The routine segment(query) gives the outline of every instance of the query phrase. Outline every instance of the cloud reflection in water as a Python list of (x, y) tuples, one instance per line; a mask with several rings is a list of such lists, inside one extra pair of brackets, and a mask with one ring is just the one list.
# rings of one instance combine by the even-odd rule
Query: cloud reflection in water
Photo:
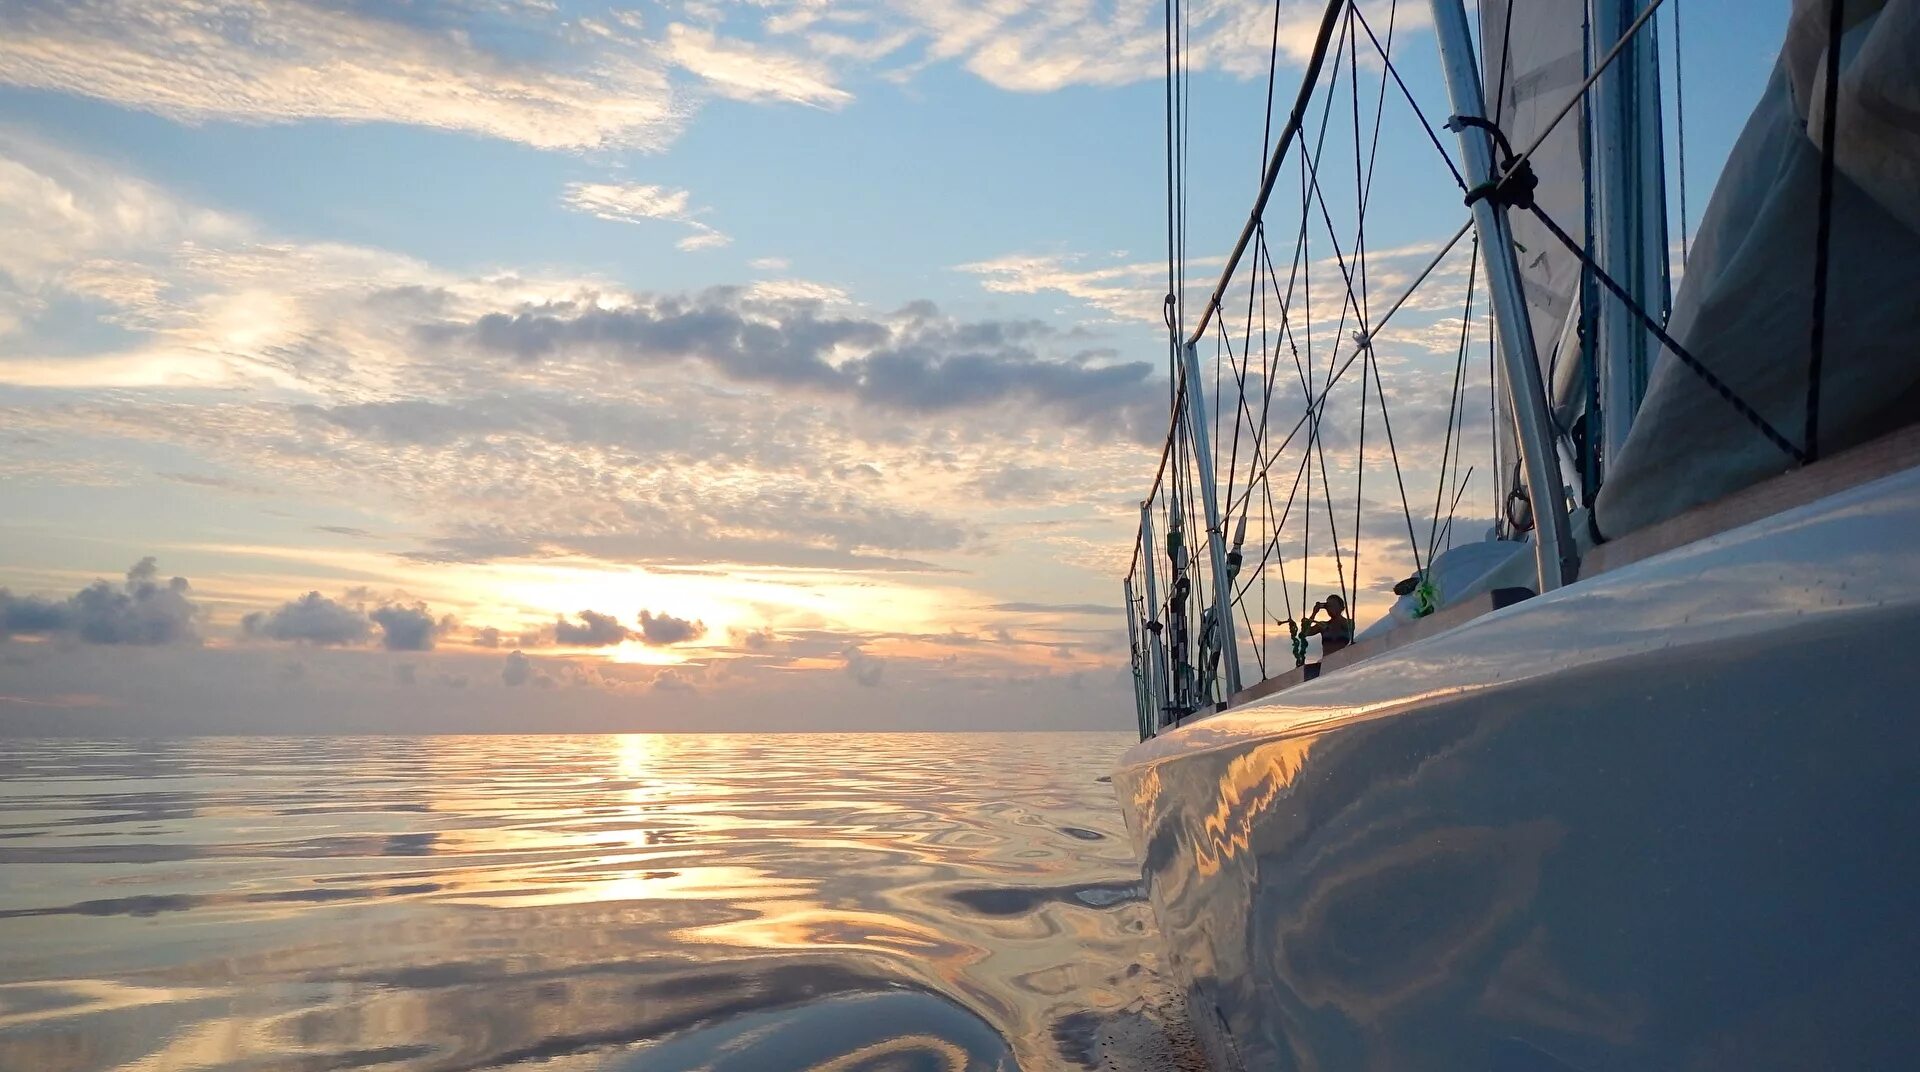
[(6, 742), (0, 757), (0, 1067), (64, 1070), (273, 1068), (454, 1070), (511, 1067), (676, 1070), (1170, 1068), (1194, 1061), (1191, 1041), (1157, 972), (1157, 946), (1105, 771), (1126, 740), (1102, 735), (662, 736), (210, 739), (145, 743)]

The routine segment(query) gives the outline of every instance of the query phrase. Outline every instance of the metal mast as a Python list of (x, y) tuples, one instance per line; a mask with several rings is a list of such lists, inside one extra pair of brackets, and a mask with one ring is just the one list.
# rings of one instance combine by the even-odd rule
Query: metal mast
[(1203, 386), (1195, 343), (1190, 341), (1183, 346), (1185, 389), (1190, 443), (1195, 457), (1196, 481), (1200, 485), (1211, 567), (1210, 586), (1212, 591), (1215, 638), (1224, 666), (1225, 688), (1219, 699), (1224, 702), (1241, 691), (1241, 677), (1232, 619), (1232, 597), (1233, 579), (1228, 573), (1224, 532), (1218, 506), (1218, 493)]
[(1157, 583), (1155, 560), (1160, 551), (1156, 539), (1152, 516), (1152, 503), (1150, 499), (1141, 504), (1140, 532), (1146, 615), (1144, 626), (1147, 633), (1146, 642), (1151, 658), (1151, 678), (1148, 691), (1152, 704), (1150, 727), (1152, 732), (1157, 732), (1163, 722), (1165, 713), (1172, 700), (1172, 686), (1168, 673), (1164, 637), (1165, 624), (1161, 619), (1161, 606)]
[[(1665, 210), (1664, 157), (1658, 59), (1650, 34), (1637, 32), (1595, 83), (1592, 112), (1592, 174), (1596, 229), (1593, 252), (1596, 263), (1652, 315), (1661, 316), (1670, 303)], [(1649, 371), (1660, 345), (1646, 325), (1619, 299), (1602, 293), (1595, 349), (1600, 386), (1602, 457), (1608, 465), (1619, 456), (1645, 393)], [(1658, 0), (1591, 0), (1589, 51), (1596, 57), (1605, 54), (1629, 31), (1644, 8)]]

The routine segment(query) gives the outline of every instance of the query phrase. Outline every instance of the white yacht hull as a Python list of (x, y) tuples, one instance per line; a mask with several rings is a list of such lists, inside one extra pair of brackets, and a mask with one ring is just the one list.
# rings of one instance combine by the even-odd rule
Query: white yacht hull
[(1920, 1067), (1920, 468), (1641, 561), (1359, 663), (1256, 704), (1187, 723), (1129, 750), (1115, 779), (1176, 973), (1219, 1069), (1563, 1070), (1893, 1068)]

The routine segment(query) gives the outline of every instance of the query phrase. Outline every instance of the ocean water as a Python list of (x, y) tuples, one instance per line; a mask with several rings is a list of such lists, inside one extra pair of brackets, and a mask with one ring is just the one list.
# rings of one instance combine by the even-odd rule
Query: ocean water
[(0, 740), (0, 1071), (285, 1069), (798, 1071), (1202, 1068), (1160, 964), (1158, 943), (1106, 774), (1128, 734), (795, 734), (185, 739), (143, 742)]

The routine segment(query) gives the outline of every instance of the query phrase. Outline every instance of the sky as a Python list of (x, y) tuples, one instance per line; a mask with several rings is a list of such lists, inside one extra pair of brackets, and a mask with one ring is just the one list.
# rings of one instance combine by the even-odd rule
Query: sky
[[(636, 6), (550, 0), (0, 0), (0, 732), (75, 733), (1121, 728), (1133, 725), (1120, 583), (1166, 419), (1162, 8), (1140, 3), (677, 2)], [(1217, 273), (1257, 182), (1275, 9), (1261, 4), (1190, 3), (1189, 300)], [(1668, 0), (1683, 13), (1691, 219), (1772, 65), (1786, 0)], [(1380, 351), (1404, 476), (1418, 501), (1435, 489), (1467, 264), (1456, 255), (1402, 319), (1406, 335)], [(1404, 101), (1389, 100), (1367, 227), (1379, 295), (1410, 277), (1465, 216)], [(1423, 2), (1368, 4), (1374, 25), (1396, 24), (1395, 64), (1431, 121), (1446, 112)], [(1396, 513), (1358, 526), (1364, 623), (1409, 567)], [(1330, 482), (1383, 505), (1394, 471), (1330, 431)], [(1280, 0), (1278, 94), (1291, 99), (1321, 5)], [(1491, 516), (1472, 492), (1460, 529)], [(1308, 275), (1338, 281), (1325, 257)]]

